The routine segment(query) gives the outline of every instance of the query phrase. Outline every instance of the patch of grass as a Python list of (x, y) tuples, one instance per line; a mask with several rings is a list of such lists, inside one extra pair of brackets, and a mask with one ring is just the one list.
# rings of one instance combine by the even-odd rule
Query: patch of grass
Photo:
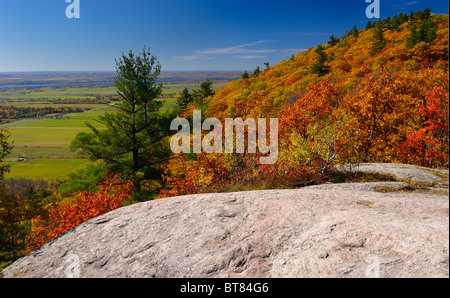
[(433, 190), (431, 189), (435, 184), (436, 183), (423, 182), (421, 181), (408, 180), (404, 181), (404, 182), (408, 183), (404, 186), (399, 187), (383, 186), (377, 186), (373, 187), (373, 190), (384, 193), (432, 193)]
[(177, 98), (169, 98), (165, 99), (160, 99), (165, 102), (161, 108), (161, 112), (164, 113), (165, 113), (176, 106), (177, 100)]
[(39, 146), (38, 143), (32, 143), (31, 142), (32, 146), (14, 146), (9, 156), (5, 161), (14, 161), (20, 158), (30, 159), (43, 158), (76, 158), (76, 153), (71, 151), (69, 148), (69, 143), (62, 143), (59, 146), (58, 143), (52, 143), (56, 146)]
[(441, 189), (433, 189), (429, 192), (432, 194), (440, 195), (444, 196), (448, 196), (450, 195), (449, 190)]
[(262, 183), (264, 184), (243, 183), (240, 183), (236, 184), (217, 185), (210, 189), (208, 189), (209, 192), (220, 193), (246, 192), (247, 191), (267, 190), (282, 189), (292, 189), (292, 185), (290, 184)]
[(441, 178), (441, 183), (448, 183), (449, 181), (449, 174), (447, 173), (445, 173), (431, 169), (427, 169), (427, 172), (440, 178)]
[(53, 142), (62, 143), (70, 143), (75, 137), (79, 132), (84, 131), (88, 132), (90, 130), (87, 128), (69, 128), (71, 127), (62, 128), (54, 127), (56, 128), (44, 127), (19, 127), (10, 129), (11, 136), (9, 140), (15, 142), (37, 142), (39, 143), (44, 142), (49, 143)]
[(23, 126), (21, 128), (62, 128), (60, 129), (69, 128), (78, 128), (82, 129), (86, 128), (86, 122), (90, 122), (94, 127), (99, 128), (104, 128), (105, 126), (101, 123), (94, 120), (96, 118), (86, 115), (85, 119), (79, 117), (81, 116), (76, 116), (76, 118), (73, 118), (70, 116), (64, 119), (51, 119)]
[(345, 171), (331, 170), (328, 175), (324, 178), (324, 182), (341, 183), (355, 183), (378, 182), (393, 182), (398, 181), (394, 175), (385, 173), (371, 172), (353, 172)]
[(68, 174), (73, 173), (84, 168), (92, 162), (85, 159), (65, 159), (41, 158), (22, 162), (11, 162), (5, 163), (11, 166), (11, 172), (4, 177), (7, 179), (11, 178), (48, 179), (62, 179), (66, 178)]
[(97, 121), (95, 121), (98, 117), (100, 115), (104, 113), (104, 110), (91, 110), (86, 112), (70, 114), (66, 116), (62, 119), (50, 119), (42, 121), (29, 124), (22, 126), (22, 128), (86, 128), (86, 122), (90, 122), (94, 127), (101, 128), (106, 127)]
[(2, 124), (0, 124), (0, 129), (10, 128), (18, 127), (32, 123), (39, 121), (41, 121), (41, 119), (37, 119), (33, 118), (34, 119), (23, 119), (17, 120)]

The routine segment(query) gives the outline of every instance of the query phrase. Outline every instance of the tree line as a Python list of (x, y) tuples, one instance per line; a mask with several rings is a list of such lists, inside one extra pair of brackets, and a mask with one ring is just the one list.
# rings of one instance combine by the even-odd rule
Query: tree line
[(52, 106), (44, 107), (31, 107), (9, 106), (0, 106), (0, 123), (5, 122), (5, 120), (19, 119), (26, 118), (38, 118), (43, 117), (49, 115), (63, 114), (84, 112), (82, 111), (86, 110), (78, 107), (50, 107)]

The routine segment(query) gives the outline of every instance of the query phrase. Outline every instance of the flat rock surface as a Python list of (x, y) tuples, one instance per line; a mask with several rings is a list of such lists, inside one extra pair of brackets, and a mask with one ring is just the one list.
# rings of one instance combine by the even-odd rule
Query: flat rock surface
[(397, 182), (382, 183), (328, 184), (293, 190), (276, 190), (218, 194), (206, 194), (178, 197), (144, 203), (122, 208), (92, 220), (70, 231), (29, 255), (17, 261), (4, 270), (5, 277), (153, 277), (159, 278), (176, 277), (350, 277), (449, 277), (449, 201), (448, 196), (428, 193), (380, 193), (373, 190), (374, 186), (403, 186)]

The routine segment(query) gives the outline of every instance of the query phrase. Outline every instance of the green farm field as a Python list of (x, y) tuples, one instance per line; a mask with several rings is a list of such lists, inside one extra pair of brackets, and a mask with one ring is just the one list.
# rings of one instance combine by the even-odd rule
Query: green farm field
[[(33, 88), (23, 87), (0, 92), (0, 105), (6, 106), (35, 107), (78, 107), (86, 110), (84, 112), (65, 115), (60, 119), (50, 118), (52, 119), (42, 118), (20, 119), (0, 125), (0, 129), (8, 128), (10, 135), (9, 141), (14, 142), (14, 147), (5, 161), (11, 167), (11, 171), (5, 178), (54, 179), (64, 180), (68, 175), (87, 166), (91, 161), (79, 158), (69, 149), (70, 144), (79, 132), (89, 131), (85, 124), (88, 122), (98, 129), (103, 129), (104, 125), (97, 121), (99, 116), (107, 112), (117, 111), (111, 104), (64, 104), (52, 102), (57, 99), (82, 99), (116, 95), (116, 88), (109, 86), (94, 86), (48, 87), (39, 87)], [(167, 82), (163, 86), (163, 96), (160, 100), (165, 102), (160, 112), (164, 113), (176, 105), (176, 97), (167, 97), (167, 95), (175, 95), (181, 93), (184, 88), (191, 90), (199, 87), (200, 81)], [(226, 85), (226, 81), (214, 82), (214, 88), (218, 89)]]
[(68, 158), (64, 159), (46, 158), (40, 158), (36, 159), (32, 159), (21, 162), (6, 162), (11, 166), (12, 172), (5, 177), (8, 178), (48, 179), (50, 180), (63, 179), (67, 176), (67, 174), (75, 172), (86, 167), (91, 161), (83, 159)]
[[(0, 104), (8, 105), (29, 106), (38, 106), (51, 104), (51, 101), (57, 99), (69, 99), (92, 98), (106, 96), (117, 96), (116, 87), (109, 85), (93, 85), (91, 86), (83, 86), (65, 87), (61, 86), (47, 87), (24, 87), (9, 89), (0, 92)], [(202, 83), (199, 81), (187, 81), (185, 82), (168, 82), (163, 84), (163, 95), (174, 94), (179, 94), (184, 88), (193, 89), (197, 88)], [(227, 83), (227, 81), (217, 81), (213, 83), (216, 88), (224, 87)], [(65, 105), (58, 104), (58, 106), (67, 106)], [(84, 107), (89, 105), (80, 105)], [(75, 105), (67, 105), (71, 107)]]
[[(114, 110), (114, 108), (104, 105), (82, 113), (69, 114), (62, 119), (45, 119), (21, 125), (22, 121), (15, 123), (10, 123), (11, 126), (18, 125), (9, 129), (11, 135), (10, 140), (14, 142), (14, 147), (11, 153), (5, 161), (11, 166), (11, 171), (5, 178), (54, 179), (63, 179), (69, 174), (86, 167), (91, 161), (77, 158), (75, 153), (69, 149), (70, 143), (78, 133), (84, 131), (88, 132), (89, 130), (86, 126), (86, 121), (100, 129), (104, 126), (96, 120), (98, 116), (108, 111)], [(18, 161), (22, 157), (25, 161)]]
[(116, 88), (113, 86), (99, 86), (95, 85), (93, 86), (71, 87), (63, 87), (59, 86), (51, 87), (26, 87), (11, 89), (0, 93), (0, 101), (11, 101), (15, 104), (22, 103), (29, 104), (25, 101), (29, 100), (42, 99), (51, 100), (63, 98), (65, 99), (90, 98), (101, 96), (116, 95)]

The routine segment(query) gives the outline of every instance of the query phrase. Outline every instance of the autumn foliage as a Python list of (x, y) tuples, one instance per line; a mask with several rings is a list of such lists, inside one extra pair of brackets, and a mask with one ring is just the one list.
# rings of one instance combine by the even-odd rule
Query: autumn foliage
[(426, 101), (419, 108), (420, 115), (425, 119), (425, 124), (423, 128), (408, 136), (406, 140), (398, 151), (405, 160), (409, 160), (416, 164), (430, 167), (437, 164), (448, 164), (449, 132), (449, 93), (440, 87), (436, 88), (427, 92)]
[(260, 166), (255, 157), (247, 154), (229, 154), (213, 156), (204, 154), (175, 156), (165, 167), (165, 188), (161, 193), (161, 197), (215, 191), (218, 185), (229, 185), (246, 184), (256, 188), (267, 184), (281, 186), (286, 183), (313, 179), (325, 174), (337, 163), (358, 164), (364, 162), (399, 162), (430, 167), (448, 167), (448, 113), (449, 103), (448, 54), (449, 28), (448, 15), (433, 15), (427, 9), (416, 13), (402, 14), (366, 26), (366, 30), (359, 30), (355, 27), (340, 38), (332, 37), (328, 43), (299, 53), (295, 56), (263, 71), (230, 83), (202, 101), (201, 107), (194, 102), (186, 108), (183, 116), (188, 115), (195, 109), (201, 109), (205, 117), (228, 118), (279, 118), (279, 158), (277, 164)]
[(131, 192), (132, 186), (131, 182), (122, 180), (120, 175), (110, 176), (100, 185), (100, 190), (94, 193), (81, 193), (75, 198), (73, 202), (68, 202), (53, 206), (50, 210), (48, 215), (44, 217), (37, 217), (32, 220), (32, 229), (28, 239), (28, 251), (30, 252), (40, 247), (52, 239), (61, 235), (71, 229), (91, 219), (107, 213), (123, 206), (126, 202), (131, 200)]

